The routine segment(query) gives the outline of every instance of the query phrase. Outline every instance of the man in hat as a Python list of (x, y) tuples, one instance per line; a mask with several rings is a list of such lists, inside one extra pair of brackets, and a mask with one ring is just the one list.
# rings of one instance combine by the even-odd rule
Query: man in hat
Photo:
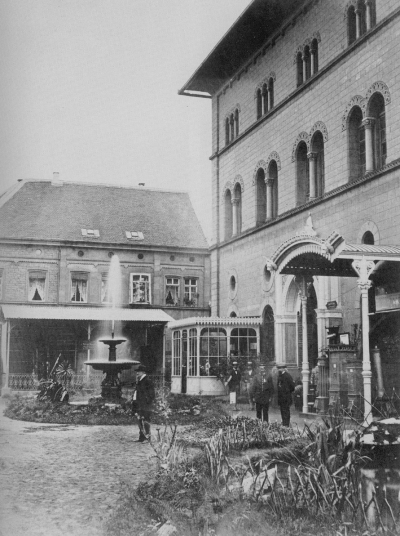
[(288, 373), (287, 368), (285, 364), (277, 364), (278, 372), (278, 404), (280, 408), (282, 420), (282, 425), (288, 427), (290, 424), (290, 406), (292, 403), (292, 394), (295, 388), (295, 384), (292, 376)]
[(150, 439), (150, 425), (151, 417), (155, 396), (155, 392), (153, 384), (149, 377), (146, 374), (146, 369), (143, 365), (139, 365), (136, 370), (136, 390), (134, 394), (133, 401), (136, 402), (136, 406), (135, 411), (138, 419), (139, 431), (139, 437), (138, 442), (143, 442)]
[(238, 362), (233, 360), (232, 364), (232, 368), (230, 373), (230, 377), (228, 379), (226, 383), (228, 386), (230, 393), (230, 403), (236, 405), (238, 396), (240, 394), (240, 390), (241, 374), (238, 368)]
[(263, 421), (268, 422), (269, 418), (268, 415), (270, 402), (274, 392), (274, 387), (272, 377), (268, 375), (264, 364), (261, 364), (258, 371), (251, 384), (250, 391), (251, 398), (255, 402), (256, 410), (256, 417)]

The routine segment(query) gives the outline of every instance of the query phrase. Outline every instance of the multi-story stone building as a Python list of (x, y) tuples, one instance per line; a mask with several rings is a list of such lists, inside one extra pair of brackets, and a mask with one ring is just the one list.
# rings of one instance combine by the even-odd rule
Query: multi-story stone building
[[(169, 320), (210, 314), (210, 256), (207, 243), (187, 193), (149, 189), (142, 186), (129, 188), (107, 185), (61, 182), (55, 173), (52, 181), (22, 180), (0, 197), (0, 290), (2, 391), (32, 388), (34, 378), (46, 376), (59, 355), (73, 366), (77, 377), (89, 374), (84, 361), (107, 353), (107, 347), (97, 341), (102, 336), (111, 334), (111, 320), (115, 318), (115, 332), (128, 340), (117, 348), (118, 356), (145, 362), (152, 374), (159, 374), (170, 367), (171, 343), (169, 331), (164, 328)], [(110, 260), (115, 255), (119, 258), (120, 277), (109, 279)], [(119, 302), (113, 310), (110, 303), (110, 287), (120, 282)]]
[(295, 377), (302, 379), (304, 412), (315, 406), (310, 390), (319, 372), (317, 405), (322, 409), (339, 398), (348, 405), (362, 404), (365, 416), (369, 419), (371, 403), (400, 389), (399, 345), (400, 325), (399, 237), (400, 155), (400, 51), (398, 45), (400, 29), (400, 8), (396, 0), (254, 0), (220, 41), (179, 92), (212, 99), (212, 205), (213, 212), (212, 271), (212, 315), (260, 317), (261, 323), (260, 355), (270, 363), (285, 362)]

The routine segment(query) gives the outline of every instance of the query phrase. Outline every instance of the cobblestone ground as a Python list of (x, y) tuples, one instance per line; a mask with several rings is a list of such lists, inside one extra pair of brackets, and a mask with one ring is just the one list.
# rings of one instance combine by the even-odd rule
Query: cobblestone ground
[(149, 445), (133, 442), (138, 438), (137, 426), (79, 426), (47, 425), (10, 420), (2, 415), (6, 404), (0, 397), (0, 536), (102, 536), (104, 524), (120, 497), (120, 483), (124, 480), (134, 485), (147, 477), (154, 463), (151, 457), (153, 451)]

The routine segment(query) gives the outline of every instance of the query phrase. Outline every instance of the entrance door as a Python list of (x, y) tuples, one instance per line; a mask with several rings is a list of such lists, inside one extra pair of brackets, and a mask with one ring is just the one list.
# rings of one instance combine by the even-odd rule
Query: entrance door
[(184, 394), (187, 392), (187, 365), (188, 349), (188, 345), (187, 330), (183, 330), (182, 335), (182, 353), (181, 376), (181, 393)]

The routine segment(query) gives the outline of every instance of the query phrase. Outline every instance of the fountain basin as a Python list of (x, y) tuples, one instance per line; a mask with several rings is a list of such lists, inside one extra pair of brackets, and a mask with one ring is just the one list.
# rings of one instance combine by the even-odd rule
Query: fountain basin
[(111, 371), (113, 370), (118, 372), (124, 370), (129, 370), (132, 366), (140, 364), (140, 361), (126, 360), (118, 360), (114, 361), (102, 360), (94, 359), (96, 360), (85, 361), (84, 364), (91, 366), (95, 370), (100, 370), (104, 372)]

